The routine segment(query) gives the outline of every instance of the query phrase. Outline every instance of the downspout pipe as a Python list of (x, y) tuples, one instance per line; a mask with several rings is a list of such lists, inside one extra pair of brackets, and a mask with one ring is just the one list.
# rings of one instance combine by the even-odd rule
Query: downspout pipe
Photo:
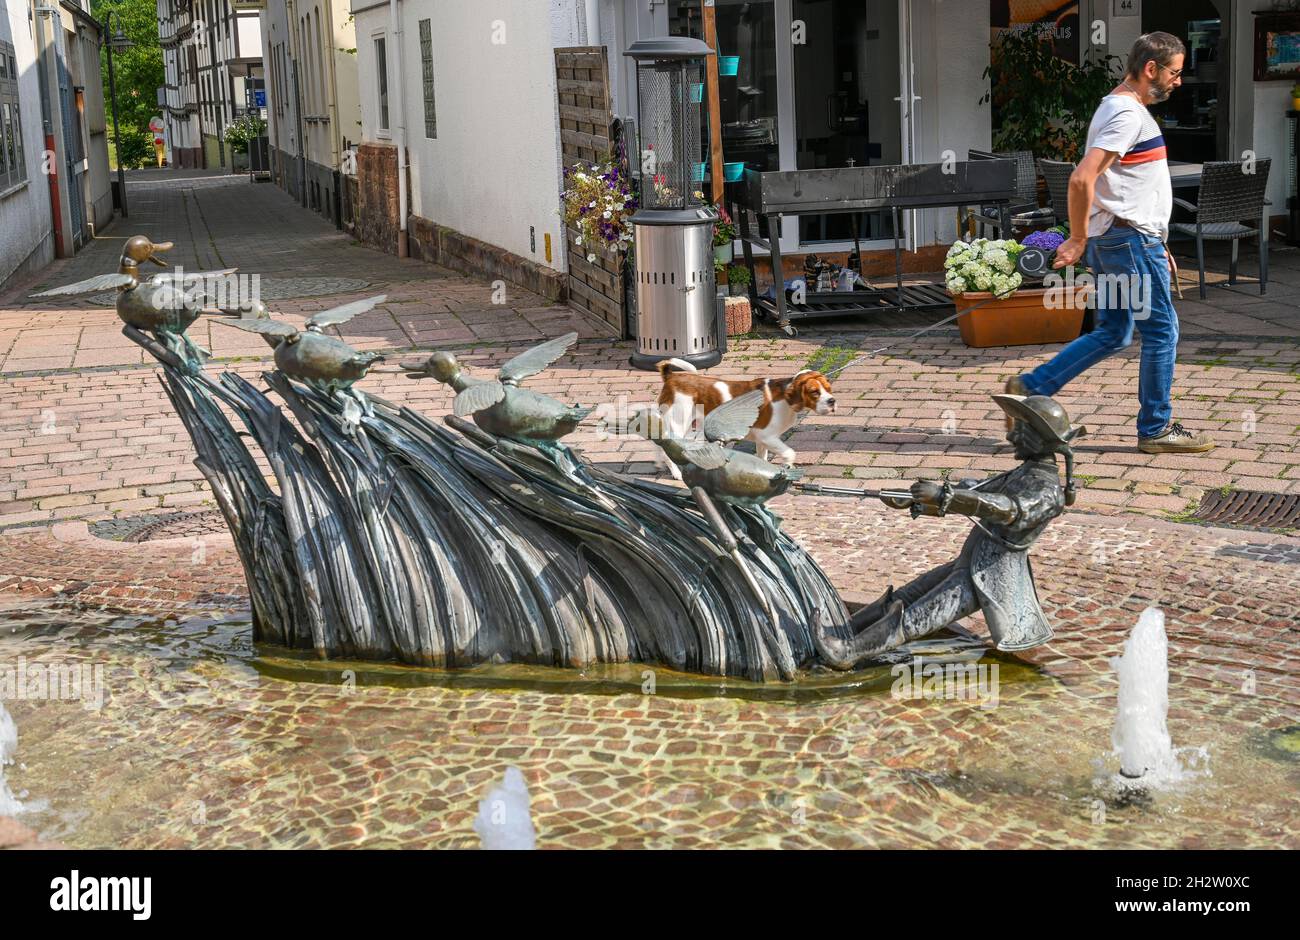
[(389, 0), (390, 14), (390, 33), (393, 37), (393, 76), (396, 80), (390, 82), (396, 112), (396, 125), (399, 225), (397, 243), (397, 258), (409, 258), (407, 225), (408, 207), (407, 178), (407, 146), (403, 83), (402, 34), (400, 7), (400, 0)]
[(602, 46), (600, 27), (600, 0), (584, 0), (586, 35), (586, 45), (591, 46)]

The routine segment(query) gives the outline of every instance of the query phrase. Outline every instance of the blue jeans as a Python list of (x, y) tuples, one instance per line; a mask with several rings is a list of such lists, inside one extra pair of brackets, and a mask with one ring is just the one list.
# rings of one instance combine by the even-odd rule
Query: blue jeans
[[(1170, 295), (1170, 274), (1162, 240), (1128, 227), (1115, 227), (1088, 242), (1084, 260), (1098, 281), (1094, 331), (1075, 339), (1050, 360), (1021, 378), (1030, 394), (1053, 395), (1083, 371), (1131, 345), (1135, 324), (1142, 340), (1139, 379), (1139, 410), (1136, 427), (1140, 438), (1155, 437), (1169, 424), (1172, 411), (1170, 397), (1179, 332), (1178, 319)], [(1110, 289), (1117, 284), (1121, 291)]]

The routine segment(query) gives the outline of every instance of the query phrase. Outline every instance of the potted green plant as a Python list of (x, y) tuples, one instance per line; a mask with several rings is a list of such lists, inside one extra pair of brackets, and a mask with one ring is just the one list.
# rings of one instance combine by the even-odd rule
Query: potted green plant
[(1119, 81), (1121, 60), (1113, 55), (1086, 59), (1077, 66), (1058, 57), (1050, 38), (1033, 29), (1006, 31), (990, 46), (991, 62), (982, 75), (990, 81), (989, 90), (978, 101), (994, 107), (993, 150), (1002, 153), (1029, 150), (1037, 157), (1070, 161), (1078, 160), (1096, 104)]
[[(1016, 270), (1016, 258), (1024, 247), (1012, 240), (977, 239), (969, 243), (959, 240), (951, 246), (944, 263), (946, 287), (958, 311), (967, 311), (957, 319), (964, 344), (976, 348), (1069, 342), (1080, 334), (1085, 310), (1083, 306), (1050, 302), (1047, 288), (1022, 288), (1023, 276)], [(1056, 246), (1064, 240), (1058, 233), (1051, 233)], [(1045, 242), (1034, 246), (1049, 250), (1055, 250)], [(1033, 233), (1031, 239), (1050, 233)]]
[(741, 296), (745, 295), (752, 279), (749, 269), (745, 266), (740, 264), (734, 264), (727, 268), (728, 284), (732, 295)]
[(267, 133), (267, 124), (260, 116), (249, 112), (233, 121), (226, 127), (224, 137), (232, 152), (232, 169), (239, 170), (247, 168), (249, 143), (253, 140)]
[(736, 236), (736, 229), (733, 221), (723, 206), (716, 206), (719, 216), (719, 220), (713, 224), (713, 242), (715, 258), (724, 264), (729, 264), (733, 260), (734, 254), (733, 242)]

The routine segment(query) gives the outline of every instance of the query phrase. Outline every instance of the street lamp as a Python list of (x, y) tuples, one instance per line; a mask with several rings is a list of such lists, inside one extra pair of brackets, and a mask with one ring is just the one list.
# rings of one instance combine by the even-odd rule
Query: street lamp
[(123, 218), (128, 217), (127, 202), (121, 152), (113, 61), (113, 51), (123, 52), (135, 45), (123, 32), (119, 24), (116, 33), (110, 33), (110, 23), (114, 12), (111, 8), (106, 13), (101, 34), (101, 44), (104, 44), (103, 36), (111, 37), (107, 40), (107, 56), (110, 85), (110, 91), (114, 128), (114, 143), (117, 156), (117, 165), (120, 203)]

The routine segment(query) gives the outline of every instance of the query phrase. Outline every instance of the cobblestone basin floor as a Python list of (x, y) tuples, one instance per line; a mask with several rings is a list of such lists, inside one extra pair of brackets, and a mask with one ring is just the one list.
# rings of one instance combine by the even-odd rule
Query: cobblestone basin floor
[[(1073, 513), (1053, 524), (1035, 548), (1035, 573), (1057, 638), (1020, 658), (986, 654), (981, 663), (998, 666), (997, 682), (959, 697), (910, 699), (892, 694), (898, 675), (881, 666), (843, 677), (811, 675), (798, 687), (706, 682), (638, 665), (575, 673), (539, 668), (486, 668), (455, 674), (371, 664), (304, 661), (275, 648), (253, 648), (236, 557), (223, 536), (127, 544), (92, 539), (78, 524), (0, 535), (0, 662), (79, 662), (102, 667), (103, 708), (72, 702), (10, 701), (21, 739), (9, 782), (35, 809), (19, 818), (43, 839), (73, 846), (168, 847), (276, 846), (456, 847), (477, 845), (471, 822), (484, 789), (513, 764), (525, 772), (541, 847), (1300, 847), (1300, 762), (1270, 738), (1300, 724), (1296, 610), (1300, 608), (1300, 562), (1294, 541), (1269, 535)], [(1206, 750), (1209, 772), (1169, 792), (1124, 797), (1108, 780), (1118, 767), (1109, 753), (1117, 687), (1108, 662), (1149, 603), (1166, 610), (1170, 645), (1170, 731), (1176, 745)], [(787, 523), (848, 596), (868, 597), (955, 553), (966, 528), (957, 520), (913, 520), (878, 507), (807, 497), (777, 504)], [(967, 624), (980, 639), (986, 632), (978, 615)]]

